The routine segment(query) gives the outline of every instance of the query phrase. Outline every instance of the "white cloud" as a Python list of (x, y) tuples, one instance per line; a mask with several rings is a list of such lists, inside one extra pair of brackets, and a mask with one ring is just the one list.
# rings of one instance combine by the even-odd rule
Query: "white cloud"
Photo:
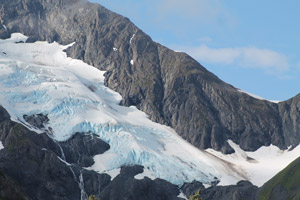
[(237, 65), (243, 67), (259, 68), (264, 70), (270, 73), (276, 72), (288, 71), (290, 67), (286, 56), (282, 54), (272, 50), (266, 49), (261, 49), (254, 47), (225, 48), (211, 48), (204, 45), (197, 47), (183, 47), (175, 48), (182, 50), (186, 52), (198, 61), (203, 62), (218, 64), (229, 65)]
[(198, 42), (203, 43), (208, 43), (212, 41), (213, 40), (209, 37), (201, 37), (197, 39)]
[(164, 18), (176, 16), (186, 20), (188, 20), (195, 24), (208, 23), (210, 24), (213, 23), (219, 24), (220, 22), (231, 25), (235, 24), (235, 20), (232, 18), (227, 10), (220, 0), (154, 0), (155, 3), (151, 1), (153, 9), (153, 4), (156, 5), (156, 9), (157, 15), (160, 20)]

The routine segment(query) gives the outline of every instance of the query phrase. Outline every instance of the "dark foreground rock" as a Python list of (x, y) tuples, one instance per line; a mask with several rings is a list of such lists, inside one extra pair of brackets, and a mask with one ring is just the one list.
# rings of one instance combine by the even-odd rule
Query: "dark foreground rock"
[(144, 200), (149, 200), (153, 199), (160, 200), (173, 200), (178, 199), (179, 191), (178, 187), (171, 184), (166, 181), (159, 179), (152, 180), (148, 178), (145, 178), (141, 180), (134, 179), (134, 176), (138, 174), (143, 172), (143, 168), (140, 166), (137, 166), (128, 168), (122, 168), (120, 175), (117, 176), (108, 187), (107, 186), (101, 195), (100, 194), (100, 199), (107, 199), (116, 200), (120, 199), (137, 200), (143, 199)]
[(30, 200), (30, 199), (25, 193), (21, 187), (19, 186), (17, 182), (7, 175), (1, 171), (0, 172), (0, 199), (3, 200)]
[(256, 195), (258, 190), (258, 187), (251, 184), (250, 182), (246, 181), (241, 181), (236, 184), (238, 185), (222, 186), (213, 186), (205, 189), (205, 187), (199, 182), (185, 183), (181, 188), (182, 192), (186, 195), (185, 196), (189, 197), (194, 194), (200, 189), (200, 197), (204, 200), (255, 200), (257, 199)]
[(290, 145), (295, 146), (299, 144), (300, 138), (300, 115), (298, 111), (300, 107), (299, 96), (278, 104), (256, 99), (246, 94), (240, 92), (232, 86), (223, 82), (185, 53), (178, 53), (152, 41), (150, 37), (145, 34), (126, 18), (116, 14), (99, 5), (89, 3), (82, 0), (58, 0), (54, 1), (40, 0), (0, 0), (0, 38), (7, 38), (12, 32), (21, 32), (29, 37), (28, 42), (39, 40), (56, 41), (63, 44), (76, 43), (67, 50), (69, 56), (80, 59), (100, 69), (107, 70), (105, 82), (107, 86), (120, 93), (123, 97), (122, 104), (127, 106), (134, 105), (141, 110), (146, 112), (152, 120), (173, 127), (185, 140), (202, 149), (211, 148), (227, 153), (234, 152), (227, 142), (228, 138), (240, 145), (242, 149), (253, 151), (264, 145), (273, 144), (283, 149)]
[(255, 200), (256, 198), (256, 194), (258, 190), (258, 186), (254, 186), (249, 182), (245, 181), (241, 181), (236, 184), (238, 185), (224, 186), (217, 186), (211, 187), (206, 189), (201, 192), (201, 197), (206, 200)]

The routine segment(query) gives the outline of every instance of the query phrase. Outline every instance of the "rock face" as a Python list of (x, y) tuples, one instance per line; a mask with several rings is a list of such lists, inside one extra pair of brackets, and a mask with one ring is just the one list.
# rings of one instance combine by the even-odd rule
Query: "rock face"
[(77, 133), (71, 137), (68, 141), (60, 143), (62, 148), (65, 153), (65, 158), (68, 163), (75, 163), (81, 166), (82, 167), (88, 167), (93, 165), (94, 163), (93, 156), (104, 153), (106, 151), (111, 147), (96, 136), (90, 133)]
[(264, 145), (273, 144), (283, 149), (290, 145), (297, 146), (300, 140), (299, 96), (282, 103), (277, 104), (257, 99), (240, 92), (232, 86), (225, 83), (209, 72), (197, 62), (185, 53), (178, 53), (152, 41), (150, 37), (145, 34), (127, 19), (110, 11), (99, 5), (93, 4), (79, 0), (59, 0), (55, 1), (43, 0), (2, 0), (0, 4), (0, 22), (6, 26), (0, 27), (0, 38), (6, 38), (13, 32), (20, 32), (30, 37), (28, 42), (39, 40), (56, 41), (63, 44), (76, 43), (67, 50), (69, 56), (82, 60), (102, 70), (106, 70), (106, 85), (121, 94), (123, 98), (121, 103), (127, 106), (134, 105), (141, 110), (147, 113), (152, 120), (172, 127), (187, 141), (200, 148), (211, 148), (227, 153), (234, 152), (227, 142), (228, 138), (240, 145), (242, 149), (253, 151)]

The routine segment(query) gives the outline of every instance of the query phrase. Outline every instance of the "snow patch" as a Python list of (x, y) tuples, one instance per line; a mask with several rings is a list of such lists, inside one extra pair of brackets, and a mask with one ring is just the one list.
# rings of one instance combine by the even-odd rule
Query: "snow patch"
[(282, 101), (272, 100), (268, 100), (263, 98), (259, 96), (245, 91), (240, 89), (238, 89), (239, 92), (244, 93), (254, 98), (261, 100), (265, 100), (273, 103), (278, 103)]
[(177, 197), (180, 198), (187, 200), (189, 199), (181, 192)]
[(2, 26), (6, 31), (7, 29), (7, 27), (6, 26), (2, 24)]
[(134, 33), (130, 39), (129, 43), (131, 44), (133, 39), (134, 39), (135, 35)]
[(57, 156), (58, 159), (62, 162), (68, 166), (72, 166), (73, 165), (69, 163), (62, 159), (61, 157)]
[(25, 41), (29, 38), (28, 37), (20, 33), (13, 33), (9, 39), (4, 40), (0, 40), (0, 44), (15, 42), (15, 43), (18, 42), (27, 42)]

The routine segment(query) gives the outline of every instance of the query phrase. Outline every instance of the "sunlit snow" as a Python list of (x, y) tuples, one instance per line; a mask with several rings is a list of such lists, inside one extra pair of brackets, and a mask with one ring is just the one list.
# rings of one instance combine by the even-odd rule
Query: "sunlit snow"
[(278, 103), (281, 101), (275, 100), (270, 100), (264, 99), (264, 98), (257, 95), (253, 94), (249, 92), (243, 91), (245, 90), (238, 89), (239, 92), (244, 93), (252, 97), (260, 100), (264, 100), (269, 101), (273, 103)]
[[(225, 155), (210, 149), (202, 151), (194, 147), (179, 137), (173, 129), (150, 121), (146, 114), (133, 107), (120, 106), (121, 95), (104, 86), (104, 72), (75, 59), (68, 58), (63, 50), (72, 45), (63, 46), (56, 43), (39, 42), (31, 43), (18, 43), (27, 39), (22, 34), (13, 34), (11, 39), (0, 40), (0, 104), (8, 110), (13, 120), (27, 124), (28, 128), (35, 129), (23, 120), (23, 115), (27, 115), (43, 113), (49, 117), (48, 129), (49, 133), (56, 141), (63, 141), (69, 139), (75, 132), (93, 132), (110, 145), (110, 149), (103, 154), (94, 156), (95, 164), (88, 169), (104, 173), (116, 174), (121, 166), (138, 164), (144, 166), (146, 172), (136, 177), (141, 179), (144, 175), (164, 179), (174, 184), (181, 185), (185, 182), (190, 182), (194, 180), (209, 184), (219, 179), (222, 184), (233, 184), (239, 180), (246, 179), (253, 181), (253, 183), (258, 184), (272, 176), (300, 154), (300, 147), (296, 148), (290, 152), (272, 153), (276, 147), (265, 147), (253, 153), (240, 151), (232, 142), (230, 144), (238, 151), (233, 155)], [(265, 171), (268, 160), (281, 163), (278, 167)], [(246, 155), (256, 160), (249, 160)], [(34, 130), (40, 133), (45, 130)]]

